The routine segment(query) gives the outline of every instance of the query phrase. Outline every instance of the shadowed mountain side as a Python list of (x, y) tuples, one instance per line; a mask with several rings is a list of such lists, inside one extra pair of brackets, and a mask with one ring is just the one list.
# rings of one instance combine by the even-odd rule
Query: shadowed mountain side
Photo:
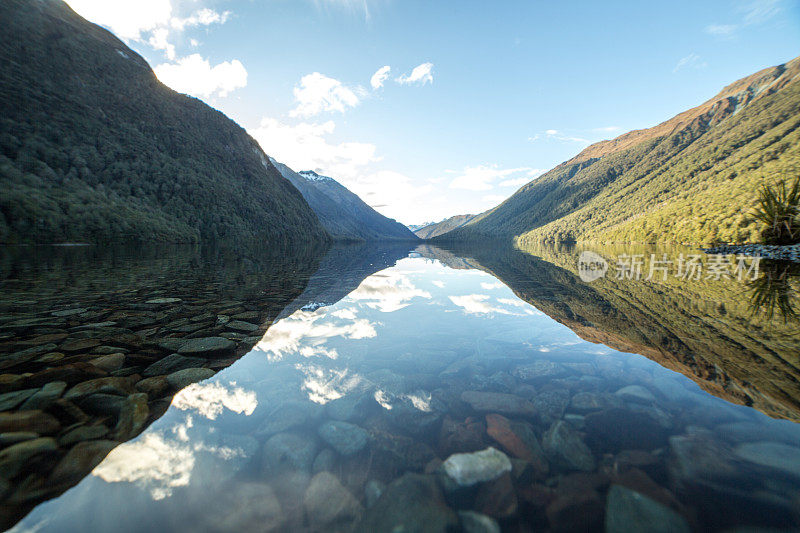
[(318, 269), (309, 281), (303, 293), (284, 309), (279, 318), (287, 317), (302, 307), (311, 310), (336, 303), (358, 287), (364, 279), (378, 271), (394, 266), (398, 260), (406, 257), (413, 248), (413, 244), (394, 243), (368, 244), (339, 245), (331, 247), (321, 261)]
[(186, 246), (147, 249), (103, 248), (91, 247), (6, 249), (0, 257), (0, 428), (0, 481), (5, 488), (0, 501), (0, 526), (7, 529), (40, 502), (55, 497), (79, 482), (117, 445), (133, 438), (162, 416), (179, 390), (209, 377), (237, 361), (259, 341), (284, 307), (300, 295), (319, 264), (321, 253), (310, 247), (293, 255), (260, 250), (240, 251)]
[(479, 215), (456, 215), (439, 222), (427, 225), (414, 231), (417, 236), (423, 239), (430, 239), (448, 232), (469, 223)]
[(418, 241), (417, 237), (405, 226), (380, 214), (362, 200), (355, 194), (332, 178), (320, 175), (310, 171), (298, 173), (283, 164), (271, 159), (272, 162), (282, 175), (298, 189), (319, 218), (321, 223), (334, 239), (346, 241)]
[(328, 242), (329, 238), (308, 204), (271, 164), (259, 146), (240, 126), (200, 100), (178, 93), (161, 84), (145, 60), (108, 31), (81, 18), (60, 0), (4, 0), (0, 5), (0, 68), (4, 74), (0, 78), (0, 243), (90, 242), (94, 243), (236, 241), (256, 239), (276, 247)]
[(743, 242), (759, 240), (759, 224), (747, 214), (760, 186), (794, 174), (800, 159), (796, 148), (800, 142), (800, 57), (785, 64), (766, 69), (731, 84), (710, 100), (650, 129), (633, 131), (610, 141), (599, 142), (527, 184), (500, 205), (478, 216), (467, 224), (435, 238), (438, 243), (490, 238), (524, 242), (599, 242), (678, 243)]
[[(571, 329), (583, 339), (604, 344), (619, 351), (637, 353), (690, 378), (706, 391), (731, 402), (751, 406), (771, 416), (800, 421), (800, 362), (790, 354), (800, 353), (800, 329), (797, 322), (782, 323), (773, 321), (767, 324), (752, 316), (746, 286), (736, 282), (688, 281), (649, 282), (642, 280), (617, 280), (612, 275), (588, 284), (577, 277), (577, 250), (548, 248), (543, 246), (525, 252), (509, 248), (501, 251), (474, 247), (453, 250), (475, 259), (474, 263), (509, 286), (517, 296)], [(447, 265), (453, 254), (430, 248), (419, 253), (440, 259)], [(465, 264), (459, 259), (456, 269)], [(619, 250), (632, 253), (630, 247)]]

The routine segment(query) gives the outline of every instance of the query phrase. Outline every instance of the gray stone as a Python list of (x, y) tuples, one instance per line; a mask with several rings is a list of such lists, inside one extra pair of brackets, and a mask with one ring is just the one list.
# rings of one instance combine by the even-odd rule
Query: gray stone
[(461, 525), (464, 533), (500, 533), (501, 531), (500, 527), (496, 520), (486, 515), (470, 511), (459, 511), (458, 515), (460, 519)]
[(214, 505), (217, 511), (205, 515), (213, 531), (252, 531), (271, 532), (283, 530), (286, 520), (286, 516), (273, 490), (268, 484), (251, 482), (240, 482), (234, 484), (220, 494), (221, 502), (215, 498)]
[(685, 519), (669, 508), (639, 493), (619, 485), (612, 485), (609, 491), (606, 504), (605, 529), (607, 533), (629, 533), (641, 531), (646, 531), (654, 533), (689, 533), (691, 529)]
[(314, 474), (325, 471), (332, 471), (335, 465), (336, 459), (335, 452), (329, 448), (324, 448), (316, 457), (312, 466), (312, 471)]
[(318, 431), (321, 438), (326, 442), (335, 450), (342, 455), (352, 455), (360, 451), (366, 446), (368, 439), (368, 433), (363, 429), (356, 425), (340, 421), (328, 421), (321, 425)]
[(655, 398), (651, 392), (643, 386), (637, 385), (629, 385), (618, 390), (615, 394), (625, 400), (634, 402), (649, 403), (655, 401)]
[(177, 303), (183, 300), (180, 298), (162, 297), (164, 298), (156, 298), (145, 301), (146, 304), (157, 305), (169, 304), (173, 303)]
[(84, 441), (98, 439), (104, 437), (108, 432), (108, 428), (101, 424), (87, 426), (83, 425), (71, 430), (59, 438), (59, 444), (62, 446), (70, 446), (76, 443)]
[(522, 380), (527, 381), (546, 378), (551, 378), (562, 375), (566, 372), (565, 368), (559, 364), (551, 361), (539, 360), (531, 364), (519, 366), (512, 371), (512, 374)]
[(32, 458), (38, 455), (48, 453), (54, 453), (57, 449), (56, 441), (52, 438), (48, 437), (43, 437), (17, 443), (0, 451), (0, 472), (4, 478), (10, 479), (16, 476)]
[(571, 409), (578, 412), (585, 413), (598, 410), (602, 410), (622, 406), (622, 400), (617, 396), (607, 393), (582, 392), (573, 395), (570, 405)]
[(356, 531), (368, 533), (379, 532), (427, 533), (443, 533), (457, 529), (458, 523), (457, 515), (447, 505), (434, 477), (415, 474), (406, 474), (391, 483), (376, 503), (366, 511), (363, 520), (356, 526)]
[(511, 394), (475, 391), (464, 391), (461, 395), (461, 399), (468, 404), (475, 410), (481, 412), (491, 412), (510, 415), (533, 416), (537, 412), (535, 406), (529, 401)]
[(0, 414), (0, 433), (11, 432), (31, 432), (44, 435), (57, 433), (61, 426), (60, 422), (53, 416), (40, 410), (25, 410), (27, 411), (4, 412)]
[(56, 311), (51, 312), (51, 315), (57, 317), (67, 317), (86, 312), (88, 310), (85, 308), (75, 308), (71, 309), (68, 309)]
[(310, 525), (315, 529), (323, 529), (338, 524), (345, 524), (354, 522), (359, 519), (363, 511), (362, 507), (349, 491), (339, 482), (338, 478), (329, 472), (325, 471), (317, 474), (313, 477), (304, 495), (303, 506)]
[(19, 409), (45, 409), (62, 395), (67, 386), (67, 383), (60, 381), (56, 381), (47, 384), (43, 387), (35, 394), (25, 401)]
[(142, 376), (149, 377), (168, 374), (189, 368), (201, 367), (206, 361), (200, 358), (183, 356), (177, 353), (173, 353), (157, 361), (149, 366), (143, 371)]
[(557, 420), (544, 435), (542, 444), (545, 452), (552, 461), (562, 467), (572, 470), (591, 471), (595, 469), (595, 460), (590, 450), (573, 427), (567, 422)]
[(123, 366), (125, 359), (125, 354), (120, 352), (114, 353), (102, 355), (91, 360), (91, 364), (99, 368), (108, 372), (112, 372), (118, 370)]
[(734, 450), (734, 454), (738, 457), (746, 461), (762, 466), (778, 470), (795, 476), (800, 477), (800, 448), (776, 442), (771, 442), (764, 441), (760, 442), (747, 443), (737, 446)]
[(203, 338), (189, 339), (181, 345), (177, 352), (182, 355), (192, 356), (207, 357), (230, 354), (236, 347), (236, 343), (228, 339), (221, 337), (207, 337)]
[(129, 379), (121, 377), (106, 377), (89, 380), (79, 383), (70, 389), (63, 397), (68, 400), (74, 400), (94, 394), (110, 394), (122, 396), (126, 396), (133, 392), (133, 387)]
[(504, 453), (492, 447), (473, 453), (465, 453), (453, 454), (444, 461), (443, 466), (445, 472), (456, 484), (462, 487), (466, 487), (499, 478), (503, 473), (510, 472), (512, 468), (511, 461)]
[(34, 388), (30, 389), (27, 389), (0, 394), (0, 411), (8, 411), (13, 409), (20, 405), (33, 395), (38, 392), (39, 389)]
[(252, 332), (258, 330), (258, 326), (249, 322), (238, 320), (231, 320), (224, 326), (227, 328), (239, 332), (247, 333)]
[(0, 433), (0, 447), (5, 447), (25, 441), (34, 439), (40, 436), (38, 433), (26, 431), (21, 431), (17, 432), (10, 432)]
[(199, 367), (201, 368), (188, 368), (169, 374), (166, 378), (167, 383), (172, 387), (176, 389), (181, 389), (193, 384), (213, 377), (216, 373), (213, 369)]
[(292, 433), (280, 433), (267, 440), (262, 449), (262, 468), (268, 474), (284, 472), (288, 470), (299, 470), (307, 472), (311, 469), (318, 447), (316, 442), (306, 436)]

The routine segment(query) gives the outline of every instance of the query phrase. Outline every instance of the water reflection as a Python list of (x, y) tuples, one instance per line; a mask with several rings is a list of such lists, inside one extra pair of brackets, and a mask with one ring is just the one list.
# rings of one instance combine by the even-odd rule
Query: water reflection
[[(192, 410), (212, 421), (224, 410), (249, 414), (255, 409), (255, 395), (239, 387), (216, 384), (193, 384), (215, 374), (249, 352), (287, 305), (309, 298), (342, 298), (324, 291), (347, 291), (375, 270), (384, 268), (406, 253), (395, 248), (337, 247), (327, 250), (294, 250), (292, 254), (259, 248), (179, 247), (134, 248), (108, 247), (6, 248), (0, 256), (0, 442), (0, 497), (0, 524), (8, 527), (40, 501), (56, 496), (81, 480), (111, 451), (111, 455), (98, 471), (108, 480), (131, 480), (140, 475), (165, 481), (156, 493), (166, 495), (171, 487), (185, 485), (193, 460), (186, 446), (174, 446), (157, 434), (149, 434), (130, 446), (114, 447), (136, 436), (165, 413), (170, 404), (180, 411)], [(341, 276), (341, 268), (346, 267), (349, 274)]]
[(791, 529), (798, 527), (797, 505), (800, 500), (800, 433), (795, 424), (722, 399), (751, 404), (772, 415), (795, 417), (795, 371), (790, 362), (799, 342), (790, 323), (751, 320), (741, 289), (703, 282), (689, 289), (656, 283), (637, 286), (615, 278), (583, 283), (576, 274), (574, 250), (470, 250), (453, 252), (423, 247), (407, 259), (362, 262), (362, 280), (333, 265), (354, 265), (345, 252), (323, 269), (249, 353), (209, 379), (187, 387), (176, 395), (169, 410), (140, 436), (118, 447), (74, 489), (34, 510), (17, 529), (48, 531), (111, 529), (121, 531), (170, 530), (445, 531), (482, 525), (484, 529), (582, 531), (618, 527), (641, 531), (662, 523), (671, 531), (725, 531), (742, 525)]

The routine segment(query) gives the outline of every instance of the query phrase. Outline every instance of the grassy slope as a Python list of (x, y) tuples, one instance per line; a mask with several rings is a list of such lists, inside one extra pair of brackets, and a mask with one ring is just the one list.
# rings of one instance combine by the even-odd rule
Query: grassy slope
[(416, 241), (416, 237), (410, 230), (401, 224), (380, 214), (364, 202), (355, 194), (334, 180), (311, 181), (298, 174), (285, 165), (275, 162), (276, 169), (298, 189), (319, 218), (321, 223), (334, 239), (354, 242), (399, 240)]
[(0, 66), (4, 74), (0, 78), (0, 242), (127, 242), (132, 241), (193, 242), (202, 239), (240, 240), (258, 238), (275, 245), (326, 241), (330, 239), (301, 195), (279, 175), (253, 139), (227, 117), (196, 99), (178, 94), (160, 83), (144, 60), (107, 31), (84, 20), (59, 1), (4, 0), (0, 6)]
[(443, 240), (468, 240), (483, 237), (518, 238), (522, 242), (569, 240), (607, 242), (691, 242), (695, 243), (752, 241), (758, 239), (758, 230), (748, 213), (759, 184), (782, 177), (796, 175), (800, 167), (800, 84), (796, 81), (800, 68), (800, 60), (796, 59), (786, 64), (761, 71), (732, 84), (711, 100), (653, 128), (628, 133), (614, 140), (597, 143), (522, 188), (505, 202), (466, 225), (439, 238)]

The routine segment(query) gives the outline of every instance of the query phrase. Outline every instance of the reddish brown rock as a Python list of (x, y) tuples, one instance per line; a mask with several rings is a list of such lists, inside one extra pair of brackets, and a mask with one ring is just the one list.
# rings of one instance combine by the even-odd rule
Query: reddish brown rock
[(604, 514), (604, 505), (596, 491), (589, 490), (578, 493), (571, 493), (557, 498), (548, 505), (546, 511), (547, 518), (553, 530), (567, 532), (581, 532), (599, 530), (603, 522)]
[(517, 513), (518, 507), (518, 499), (509, 473), (506, 473), (495, 480), (482, 484), (477, 492), (475, 500), (475, 510), (481, 513), (497, 518), (508, 518)]

